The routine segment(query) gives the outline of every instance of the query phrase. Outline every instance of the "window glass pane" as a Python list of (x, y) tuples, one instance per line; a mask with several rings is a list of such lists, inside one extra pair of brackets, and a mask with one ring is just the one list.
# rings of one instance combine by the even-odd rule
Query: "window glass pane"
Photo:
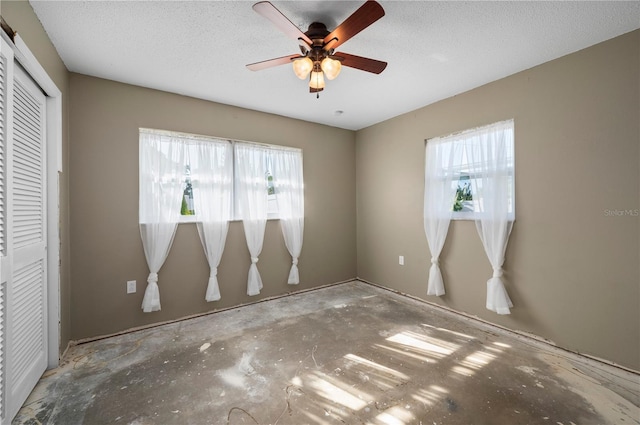
[(267, 212), (269, 217), (273, 218), (277, 217), (278, 209), (277, 190), (274, 185), (273, 174), (273, 159), (271, 153), (265, 156), (266, 181), (267, 195)]
[(193, 190), (191, 178), (191, 167), (188, 163), (185, 167), (184, 181), (184, 185), (182, 201), (181, 210), (181, 215), (188, 216), (196, 215), (195, 214), (193, 196)]
[(455, 212), (470, 212), (474, 211), (473, 197), (472, 192), (470, 179), (468, 175), (461, 175), (458, 181), (454, 181), (452, 182), (455, 187), (456, 194), (454, 202), (451, 209)]
[[(483, 201), (483, 196), (493, 192), (498, 187), (505, 191), (509, 214), (513, 215), (515, 203), (514, 180), (514, 136), (513, 121), (494, 124), (441, 138), (437, 138), (430, 142), (441, 143), (439, 151), (440, 158), (435, 161), (441, 168), (434, 173), (444, 180), (450, 180), (446, 177), (452, 177), (450, 209), (453, 213), (452, 219), (477, 219), (480, 212), (485, 210), (486, 205)], [(483, 189), (483, 181), (490, 186)], [(462, 154), (453, 155), (454, 150)], [(497, 143), (498, 139), (507, 143)]]

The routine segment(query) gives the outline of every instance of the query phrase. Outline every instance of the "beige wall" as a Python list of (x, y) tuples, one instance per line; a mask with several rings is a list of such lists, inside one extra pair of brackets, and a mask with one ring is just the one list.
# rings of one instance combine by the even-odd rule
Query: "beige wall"
[[(356, 208), (357, 204), (357, 273), (361, 278), (459, 310), (507, 327), (543, 336), (563, 346), (640, 370), (640, 229), (638, 216), (606, 216), (605, 211), (639, 209), (640, 120), (639, 57), (640, 35), (637, 31), (355, 133), (74, 74), (70, 77), (27, 1), (1, 1), (0, 14), (17, 30), (63, 93), (63, 173), (61, 177), (61, 349), (69, 340), (101, 335), (138, 326), (253, 301), (264, 297), (352, 278), (356, 275)], [(207, 304), (203, 299), (208, 272), (194, 225), (180, 225), (172, 252), (160, 274), (163, 311), (144, 315), (140, 308), (147, 272), (137, 226), (137, 128), (143, 126), (300, 147), (304, 149), (307, 211), (305, 242), (300, 262), (302, 284), (295, 288), (285, 284), (289, 261), (277, 221), (269, 221), (259, 266), (266, 284), (261, 297), (245, 296), (249, 259), (240, 222), (231, 225), (219, 273), (223, 300)], [(516, 123), (516, 178), (517, 218), (505, 262), (507, 288), (516, 306), (510, 316), (499, 316), (484, 309), (486, 279), (492, 273), (472, 222), (453, 222), (441, 259), (448, 294), (441, 298), (425, 297), (429, 254), (422, 226), (424, 139), (512, 117)], [(138, 294), (125, 295), (125, 281), (138, 280)], [(405, 255), (406, 266), (397, 265), (398, 255)]]
[[(9, 1), (3, 0), (0, 4), (0, 13), (7, 22), (21, 37), (62, 93), (62, 102), (63, 128), (62, 142), (63, 172), (60, 176), (60, 237), (61, 241), (60, 254), (61, 259), (60, 284), (60, 352), (65, 349), (70, 339), (70, 295), (71, 291), (70, 282), (69, 199), (68, 184), (69, 154), (68, 129), (69, 115), (68, 111), (69, 101), (69, 81), (67, 69), (52, 44), (30, 5), (26, 0), (18, 1)], [(48, 202), (57, 202), (55, 199)]]
[[(355, 172), (355, 136), (354, 132), (214, 103), (72, 73), (70, 78), (71, 90), (71, 167), (70, 171), (72, 292), (71, 307), (72, 339), (78, 339), (117, 332), (134, 327), (256, 301), (263, 298), (351, 279), (356, 276)], [(138, 228), (138, 127), (155, 128), (303, 148), (306, 212), (304, 242), (299, 264), (301, 283), (297, 287), (286, 283), (291, 262), (277, 220), (268, 221), (263, 249), (258, 265), (265, 286), (260, 296), (246, 296), (246, 283), (250, 259), (240, 221), (231, 223), (225, 249), (218, 272), (222, 300), (208, 304), (204, 299), (209, 270), (194, 224), (180, 224), (168, 259), (159, 274), (162, 311), (143, 314), (141, 305), (148, 272)], [(138, 281), (138, 293), (126, 295), (126, 280)]]
[[(358, 251), (358, 277), (465, 312), (506, 327), (539, 335), (567, 348), (607, 359), (640, 371), (640, 331), (639, 218), (635, 216), (608, 216), (606, 210), (638, 210), (640, 193), (640, 91), (640, 30), (620, 37), (359, 131), (356, 140)], [(492, 272), (472, 221), (453, 221), (441, 259), (447, 294), (441, 298), (425, 296), (430, 256), (423, 229), (424, 139), (510, 118), (515, 118), (516, 190), (516, 220), (506, 254), (506, 286), (515, 306), (510, 316), (499, 316), (485, 309), (485, 282)], [(405, 255), (406, 266), (398, 266), (398, 255)]]

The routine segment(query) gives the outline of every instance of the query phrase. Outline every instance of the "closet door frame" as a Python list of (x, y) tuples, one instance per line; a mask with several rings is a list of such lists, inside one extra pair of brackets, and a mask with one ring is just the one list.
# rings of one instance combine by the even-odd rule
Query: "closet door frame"
[(4, 46), (9, 46), (13, 52), (14, 58), (40, 87), (46, 96), (46, 122), (45, 129), (48, 147), (46, 156), (47, 172), (46, 196), (48, 200), (47, 207), (47, 302), (48, 329), (47, 336), (48, 353), (47, 368), (53, 368), (59, 366), (60, 354), (60, 217), (60, 174), (62, 170), (62, 93), (30, 50), (19, 34), (16, 34), (13, 41), (2, 31), (0, 31)]

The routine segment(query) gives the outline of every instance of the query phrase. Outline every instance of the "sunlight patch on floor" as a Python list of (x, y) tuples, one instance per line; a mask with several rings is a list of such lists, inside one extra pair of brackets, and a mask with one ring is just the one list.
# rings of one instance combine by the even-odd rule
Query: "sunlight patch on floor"
[[(497, 358), (497, 355), (483, 351), (477, 351), (464, 358), (463, 360), (459, 362), (459, 365), (453, 366), (451, 370), (454, 372), (464, 376), (470, 376), (474, 375), (476, 371), (489, 364), (489, 363)], [(492, 348), (492, 351), (498, 351), (499, 354), (502, 351)]]
[(414, 359), (418, 360), (424, 363), (434, 363), (437, 361), (432, 357), (428, 357), (424, 355), (417, 354), (413, 352), (409, 351), (409, 349), (400, 349), (392, 347), (385, 345), (378, 344), (374, 344), (374, 347), (383, 349), (389, 351), (393, 353), (398, 354)]
[(467, 377), (474, 375), (476, 373), (473, 370), (456, 365), (451, 368), (452, 371), (460, 375)]
[(368, 401), (371, 397), (364, 393), (359, 394), (361, 398), (342, 388), (327, 381), (327, 380), (314, 375), (309, 375), (304, 386), (310, 388), (318, 395), (328, 400), (342, 405), (354, 411), (358, 411), (366, 406)]
[(409, 378), (408, 376), (391, 368), (387, 367), (375, 362), (368, 360), (356, 355), (352, 354), (348, 354), (343, 357), (346, 359), (377, 370), (381, 372), (403, 380), (408, 380)]
[(442, 399), (442, 397), (448, 394), (447, 390), (439, 386), (435, 385), (431, 385), (428, 389), (419, 389), (417, 393), (412, 395), (413, 399), (425, 405), (429, 406), (433, 406), (434, 404)]
[(379, 414), (375, 419), (374, 424), (395, 425), (404, 425), (414, 423), (415, 417), (412, 413), (403, 408), (399, 406), (394, 406)]
[(476, 351), (476, 352), (466, 357), (461, 363), (463, 365), (475, 369), (479, 369), (485, 366), (495, 359), (496, 357), (495, 355), (482, 351)]
[(422, 326), (428, 328), (443, 332), (463, 338), (469, 340), (473, 340), (476, 338), (475, 337), (462, 333), (461, 333), (444, 328), (439, 327), (435, 327), (431, 325), (426, 324), (422, 324)]
[(418, 334), (414, 332), (405, 331), (387, 338), (386, 340), (408, 348), (419, 353), (431, 356), (437, 359), (440, 359), (449, 355), (458, 349), (460, 345), (445, 341), (440, 339)]
[(409, 381), (410, 377), (396, 370), (371, 360), (352, 354), (346, 354), (344, 357), (345, 361), (343, 378), (349, 382), (352, 381), (358, 382), (358, 387), (365, 386), (374, 385), (377, 390), (387, 391)]

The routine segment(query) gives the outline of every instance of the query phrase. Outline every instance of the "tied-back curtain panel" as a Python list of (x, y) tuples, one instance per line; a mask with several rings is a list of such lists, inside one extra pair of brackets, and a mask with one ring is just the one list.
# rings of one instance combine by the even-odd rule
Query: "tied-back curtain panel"
[(299, 275), (298, 260), (302, 251), (304, 227), (304, 204), (303, 159), (301, 151), (285, 150), (271, 150), (273, 169), (273, 176), (281, 227), (286, 247), (292, 257), (292, 264), (288, 279), (288, 284), (299, 284), (300, 280)]
[(209, 302), (220, 300), (221, 296), (217, 276), (217, 270), (224, 250), (228, 229), (228, 223), (232, 216), (233, 164), (233, 148), (230, 142), (222, 140), (211, 140), (203, 141), (189, 141), (186, 145), (191, 174), (195, 212), (198, 218), (197, 227), (199, 235), (210, 269), (210, 274), (204, 300)]
[(141, 130), (139, 142), (140, 167), (139, 174), (139, 225), (145, 256), (149, 269), (148, 283), (143, 299), (142, 308), (144, 312), (158, 311), (161, 307), (158, 283), (158, 273), (169, 253), (180, 217), (180, 207), (184, 170), (184, 150), (178, 139), (168, 135), (145, 132)]
[[(454, 208), (467, 187), (473, 197), (473, 210), (470, 215), (464, 216), (473, 218), (485, 251), (493, 269), (493, 275), (487, 282), (486, 308), (500, 314), (510, 314), (510, 309), (513, 305), (504, 286), (502, 266), (509, 237), (514, 221), (514, 120), (508, 120), (444, 137), (427, 140), (425, 164), (424, 226), (428, 244), (432, 255), (427, 294), (440, 296), (446, 293), (439, 264), (439, 256), (445, 242)], [(461, 187), (461, 181), (467, 181), (466, 186)]]
[(247, 293), (250, 296), (258, 295), (263, 287), (262, 281), (257, 264), (262, 249), (267, 217), (267, 207), (268, 203), (266, 158), (269, 152), (268, 148), (255, 145), (236, 143), (234, 147), (235, 153), (235, 160), (237, 213), (242, 220), (247, 244), (251, 258), (251, 263), (248, 274)]
[(454, 169), (454, 164), (460, 164), (464, 145), (459, 141), (449, 142), (436, 139), (427, 141), (425, 163), (424, 227), (429, 249), (432, 255), (428, 282), (427, 295), (441, 296), (445, 294), (444, 284), (439, 264), (439, 258), (447, 236), (452, 214), (452, 206), (455, 200), (456, 191), (453, 185), (453, 181), (458, 179)]
[(514, 154), (513, 150), (514, 142), (514, 124), (512, 119), (479, 129), (466, 142), (467, 155), (473, 167), (473, 172), (477, 177), (473, 182), (473, 190), (482, 201), (479, 205), (480, 211), (479, 219), (476, 220), (476, 227), (488, 258), (493, 269), (493, 275), (487, 282), (487, 297), (486, 308), (500, 314), (510, 314), (510, 308), (514, 306), (507, 293), (502, 279), (503, 273), (502, 266), (504, 262), (506, 248), (513, 224), (513, 209), (509, 207), (511, 186), (514, 182)]

